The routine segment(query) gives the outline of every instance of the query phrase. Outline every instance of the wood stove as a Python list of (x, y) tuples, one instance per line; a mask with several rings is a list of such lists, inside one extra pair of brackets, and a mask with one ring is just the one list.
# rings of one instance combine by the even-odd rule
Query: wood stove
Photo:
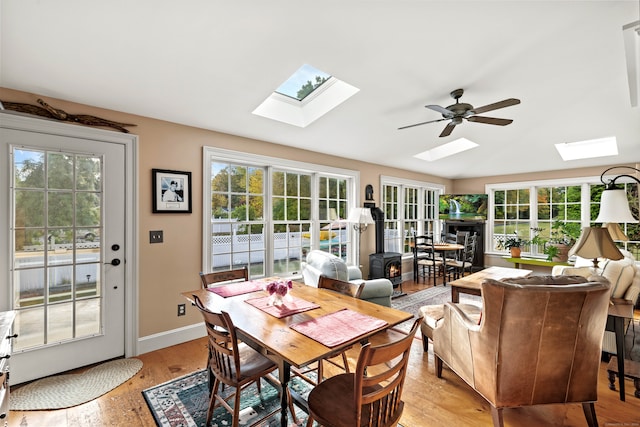
[(386, 278), (390, 280), (395, 288), (402, 284), (402, 256), (400, 253), (390, 252), (386, 252), (382, 253), (369, 254), (369, 273), (370, 279), (381, 278)]
[(376, 253), (369, 255), (369, 279), (386, 278), (390, 280), (393, 286), (394, 290), (392, 298), (405, 295), (402, 291), (402, 254), (394, 252), (384, 252), (384, 212), (373, 204), (369, 204), (365, 203), (365, 207), (371, 208), (371, 213), (375, 223), (375, 233)]

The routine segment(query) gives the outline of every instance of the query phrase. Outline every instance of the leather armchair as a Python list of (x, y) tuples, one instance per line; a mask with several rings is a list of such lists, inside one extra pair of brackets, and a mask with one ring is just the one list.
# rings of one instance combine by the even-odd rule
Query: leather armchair
[(384, 278), (367, 280), (363, 280), (361, 270), (355, 266), (349, 266), (341, 259), (330, 253), (319, 250), (311, 250), (306, 257), (306, 262), (302, 262), (302, 272), (305, 285), (317, 287), (318, 281), (321, 274), (331, 278), (354, 283), (364, 283), (364, 287), (359, 298), (365, 300), (385, 306), (391, 307), (391, 297), (393, 293), (393, 286), (390, 280)]
[[(594, 403), (597, 399), (597, 386), (602, 340), (609, 304), (609, 283), (605, 280), (590, 282), (581, 277), (573, 276), (558, 280), (552, 276), (534, 276), (531, 281), (527, 278), (498, 281), (485, 280), (482, 285), (483, 312), (480, 323), (469, 318), (455, 304), (447, 303), (444, 308), (444, 319), (433, 331), (434, 352), (436, 359), (436, 375), (441, 378), (443, 362), (491, 404), (494, 427), (503, 427), (502, 409), (512, 407), (558, 403), (581, 403), (589, 426), (597, 426)], [(556, 280), (567, 284), (555, 284)]]

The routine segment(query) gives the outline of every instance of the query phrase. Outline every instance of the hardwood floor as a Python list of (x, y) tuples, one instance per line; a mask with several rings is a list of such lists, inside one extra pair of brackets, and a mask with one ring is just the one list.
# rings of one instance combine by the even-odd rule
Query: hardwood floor
[[(10, 411), (9, 427), (156, 426), (140, 391), (149, 387), (203, 368), (206, 362), (206, 342), (203, 338), (138, 356), (144, 365), (140, 372), (124, 384), (94, 401), (68, 409), (52, 411)], [(483, 399), (453, 373), (445, 368), (442, 380), (434, 376), (434, 361), (432, 353), (423, 354), (421, 339), (415, 339), (412, 348), (409, 371), (402, 398), (406, 402), (401, 422), (404, 427), (447, 427), (451, 426), (464, 427), (492, 426), (490, 407)], [(600, 427), (640, 427), (640, 400), (633, 395), (634, 389), (633, 382), (626, 380), (626, 402), (621, 402), (618, 397), (619, 393), (609, 390), (605, 362), (601, 364), (598, 390), (599, 399), (596, 403), (596, 412)], [(505, 427), (571, 426), (587, 426), (580, 404), (548, 405), (504, 410)], [(405, 282), (402, 288), (406, 293), (429, 287), (428, 285)], [(350, 363), (355, 365), (359, 349), (355, 348), (348, 353)]]

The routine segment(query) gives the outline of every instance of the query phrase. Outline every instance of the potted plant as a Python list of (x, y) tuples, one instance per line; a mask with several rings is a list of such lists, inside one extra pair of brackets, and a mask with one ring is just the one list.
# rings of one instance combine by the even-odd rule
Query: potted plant
[(513, 235), (501, 236), (497, 238), (497, 249), (507, 249), (510, 251), (511, 257), (515, 258), (519, 258), (521, 255), (521, 247), (527, 244), (527, 241), (518, 237), (517, 232)]
[(579, 223), (567, 223), (561, 220), (557, 220), (552, 223), (551, 229), (550, 238), (544, 248), (544, 252), (547, 256), (547, 260), (551, 261), (564, 262), (568, 261), (568, 252), (580, 235), (581, 231), (581, 227)]

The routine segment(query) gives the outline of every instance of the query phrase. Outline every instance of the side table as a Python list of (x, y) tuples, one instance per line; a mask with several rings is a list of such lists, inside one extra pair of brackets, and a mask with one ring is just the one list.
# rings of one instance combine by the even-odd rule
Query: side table
[[(634, 396), (640, 399), (640, 363), (629, 359), (624, 359), (624, 376), (633, 380), (635, 388)], [(615, 390), (615, 379), (618, 374), (618, 360), (616, 356), (612, 356), (607, 368), (609, 383), (609, 389), (616, 391)]]
[(625, 375), (624, 342), (624, 318), (633, 318), (633, 302), (622, 299), (611, 299), (612, 304), (609, 307), (606, 328), (606, 330), (615, 332), (616, 341), (616, 359), (619, 384), (620, 400), (625, 402), (625, 386), (624, 379)]

